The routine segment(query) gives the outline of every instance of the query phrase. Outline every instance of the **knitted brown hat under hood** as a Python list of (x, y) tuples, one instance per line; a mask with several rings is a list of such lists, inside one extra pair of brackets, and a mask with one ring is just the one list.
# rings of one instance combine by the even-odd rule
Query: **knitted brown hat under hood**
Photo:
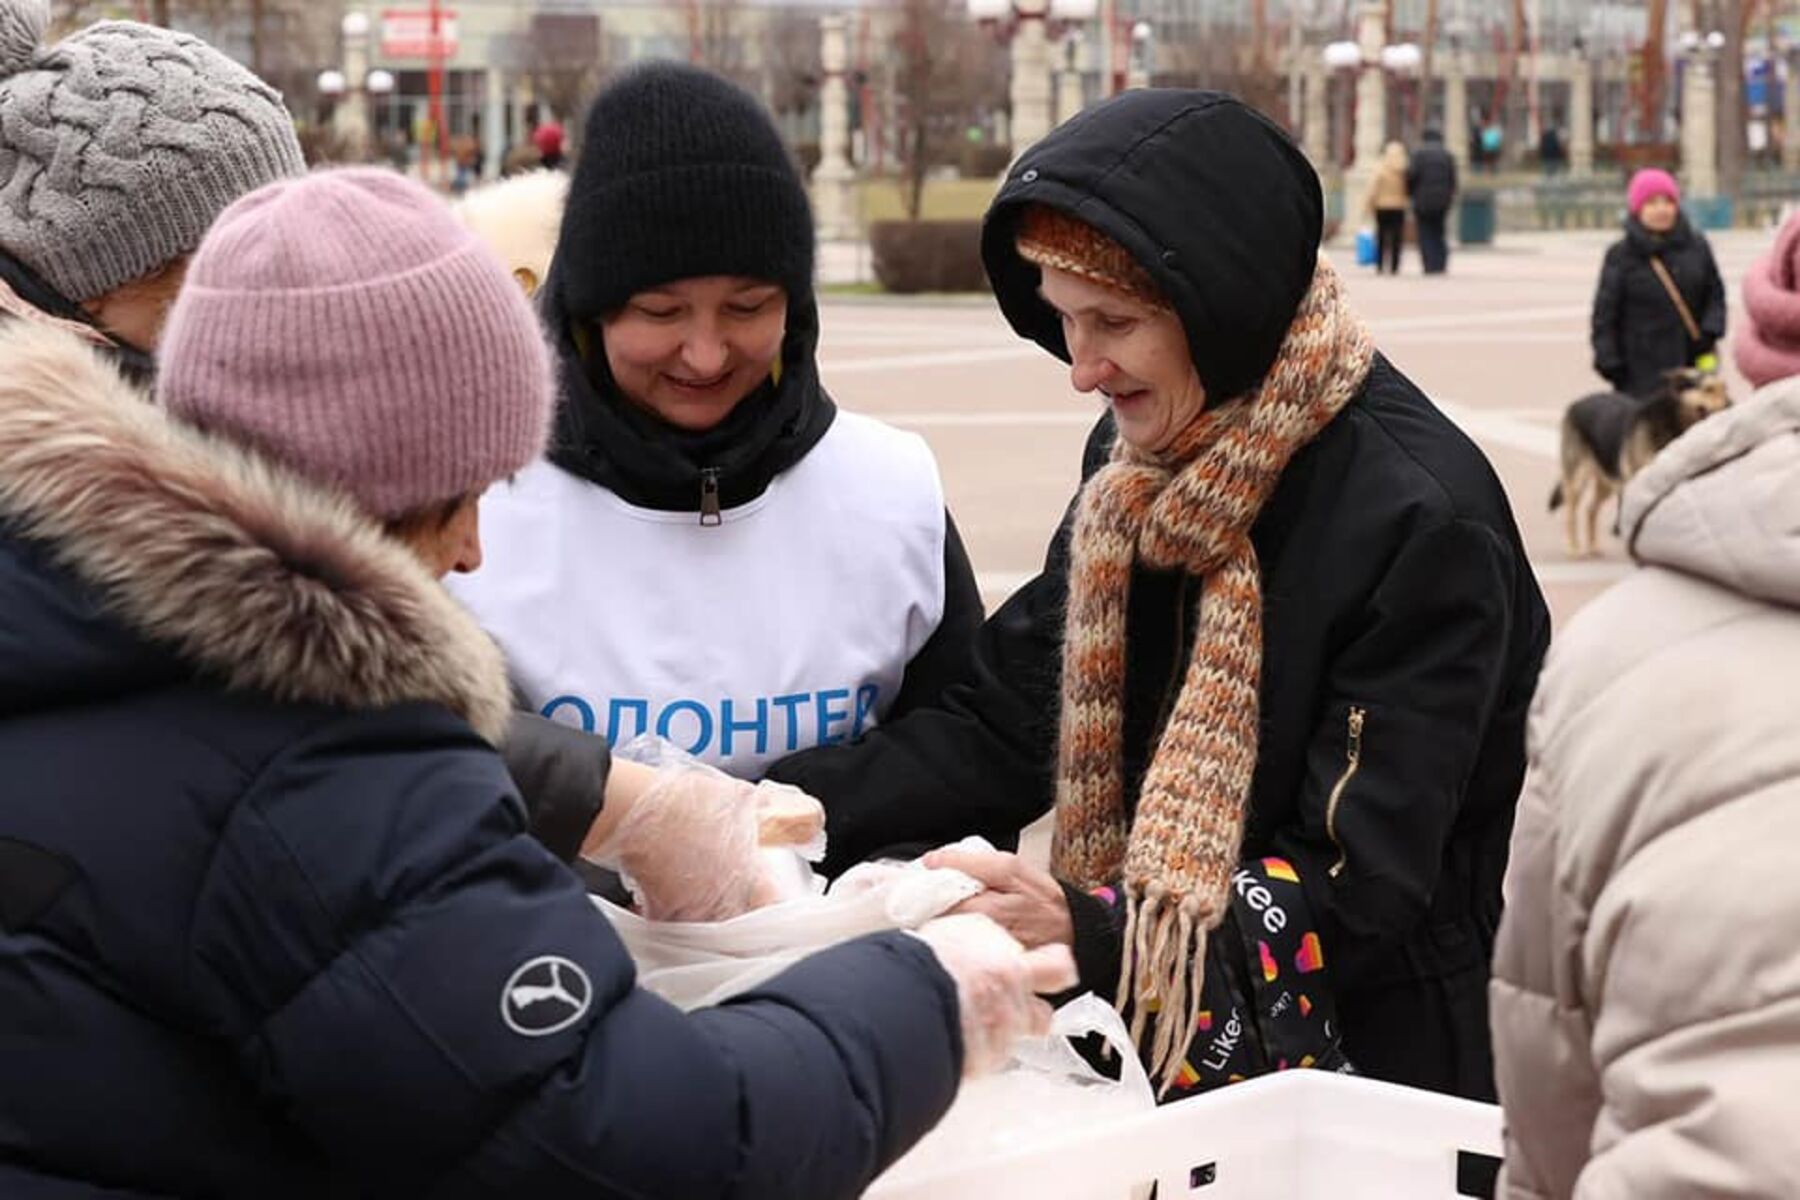
[(1088, 224), (1060, 210), (1043, 205), (1032, 205), (1022, 215), (1015, 240), (1016, 253), (1030, 263), (1071, 273), (1160, 310), (1173, 307), (1149, 273), (1123, 245)]

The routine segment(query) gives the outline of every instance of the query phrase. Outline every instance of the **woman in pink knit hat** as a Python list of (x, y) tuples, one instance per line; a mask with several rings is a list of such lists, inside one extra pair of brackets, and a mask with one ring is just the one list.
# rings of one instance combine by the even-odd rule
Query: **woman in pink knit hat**
[(1725, 330), (1726, 304), (1723, 281), (1706, 239), (1688, 223), (1681, 211), (1679, 185), (1670, 173), (1647, 168), (1634, 174), (1628, 188), (1629, 211), (1623, 237), (1607, 251), (1593, 307), (1591, 333), (1594, 368), (1615, 390), (1640, 397), (1657, 392), (1667, 371), (1684, 367), (1716, 368), (1715, 347)]
[[(944, 1113), (963, 1070), (990, 1065), (1049, 1010), (1032, 996), (1073, 982), (1070, 956), (1029, 955), (984, 917), (859, 940), (808, 959), (726, 1007), (687, 1015), (635, 988), (632, 961), (575, 876), (528, 833), (527, 814), (499, 752), (513, 709), (501, 655), (437, 579), (480, 564), (475, 511), (483, 491), (540, 455), (551, 417), (551, 357), (523, 292), (434, 195), (397, 175), (361, 169), (274, 183), (228, 208), (196, 252), (164, 334), (155, 406), (72, 331), (27, 320), (0, 327), (0, 758), (8, 768), (0, 825), (1, 1195), (216, 1196), (854, 1196)], [(754, 899), (758, 833), (750, 784), (679, 788), (690, 809), (671, 814), (619, 764), (578, 843), (621, 860), (653, 900), (699, 913)]]

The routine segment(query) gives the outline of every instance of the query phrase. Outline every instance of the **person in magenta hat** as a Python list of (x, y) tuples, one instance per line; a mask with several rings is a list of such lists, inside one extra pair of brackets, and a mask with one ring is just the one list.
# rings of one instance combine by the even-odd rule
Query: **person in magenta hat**
[[(942, 1116), (963, 1073), (1003, 1061), (1013, 1038), (1049, 1019), (1033, 993), (1070, 985), (1071, 958), (1027, 953), (988, 919), (957, 918), (834, 947), (721, 1007), (686, 1015), (635, 987), (632, 961), (575, 876), (537, 840), (497, 748), (511, 719), (511, 691), (499, 652), (437, 578), (480, 565), (479, 497), (541, 454), (552, 414), (552, 358), (527, 298), (500, 264), (426, 188), (389, 172), (350, 169), (269, 185), (227, 208), (196, 251), (163, 336), (154, 405), (75, 332), (29, 320), (0, 327), (0, 760), (8, 765), (0, 822), (0, 1195), (215, 1196), (850, 1197)], [(726, 780), (681, 823), (685, 873), (655, 879), (661, 899), (710, 893), (759, 857), (748, 785)], [(630, 865), (670, 815), (609, 779), (587, 843)]]
[(565, 133), (562, 125), (554, 121), (545, 121), (534, 128), (531, 133), (531, 141), (540, 158), (540, 164), (544, 169), (559, 170), (564, 162)]
[(1628, 188), (1629, 211), (1623, 237), (1608, 248), (1593, 306), (1591, 332), (1594, 368), (1615, 390), (1637, 396), (1650, 396), (1661, 386), (1667, 371), (1684, 367), (1716, 368), (1715, 348), (1726, 327), (1726, 300), (1723, 280), (1706, 239), (1690, 225), (1680, 210), (1680, 186), (1666, 170), (1644, 169), (1633, 175)]

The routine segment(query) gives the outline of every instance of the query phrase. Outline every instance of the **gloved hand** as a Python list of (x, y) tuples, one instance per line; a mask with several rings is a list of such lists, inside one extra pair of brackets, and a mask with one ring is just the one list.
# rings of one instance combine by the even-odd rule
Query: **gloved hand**
[(825, 816), (819, 802), (789, 786), (766, 782), (754, 785), (706, 767), (684, 766), (660, 769), (654, 782), (639, 793), (606, 840), (583, 851), (588, 861), (620, 870), (640, 899), (641, 914), (653, 921), (705, 922), (726, 920), (787, 897), (791, 886), (778, 858), (764, 852), (771, 848), (801, 849), (820, 838)]
[(1052, 1008), (1038, 996), (1066, 991), (1077, 983), (1077, 971), (1069, 947), (1058, 944), (1027, 951), (1010, 935), (987, 916), (964, 914), (938, 918), (922, 926), (915, 935), (928, 944), (957, 986), (965, 1054), (964, 1073), (969, 1077), (998, 1070), (1009, 1061), (1014, 1043), (1020, 1038), (1047, 1035), (1052, 1023)]

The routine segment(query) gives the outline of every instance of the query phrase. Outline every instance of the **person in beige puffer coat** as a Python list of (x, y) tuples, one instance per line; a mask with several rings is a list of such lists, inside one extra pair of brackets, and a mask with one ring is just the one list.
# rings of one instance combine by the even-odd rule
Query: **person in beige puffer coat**
[(1502, 1195), (1514, 1200), (1556, 1197), (1800, 1197), (1800, 960), (1793, 931), (1800, 922), (1800, 735), (1800, 299), (1800, 221), (1794, 221), (1744, 286), (1753, 328), (1740, 332), (1735, 357), (1758, 391), (1746, 404), (1706, 420), (1668, 447), (1627, 489), (1622, 527), (1641, 570), (1586, 608), (1552, 647), (1528, 727), (1531, 771), (1518, 813), (1491, 995), (1497, 1076), (1508, 1131)]
[(1394, 141), (1387, 144), (1370, 186), (1365, 205), (1366, 211), (1377, 223), (1377, 271), (1398, 274), (1404, 238), (1409, 195), (1407, 181), (1409, 157), (1403, 143)]

